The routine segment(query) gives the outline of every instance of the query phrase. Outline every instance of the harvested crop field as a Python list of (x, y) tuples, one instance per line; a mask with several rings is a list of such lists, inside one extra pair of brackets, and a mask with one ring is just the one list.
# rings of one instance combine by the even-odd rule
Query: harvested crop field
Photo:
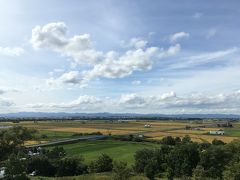
[[(150, 139), (160, 139), (165, 136), (182, 137), (189, 135), (192, 139), (192, 140), (200, 142), (207, 141), (211, 142), (214, 138), (221, 140), (225, 142), (229, 142), (240, 137), (240, 124), (238, 121), (232, 122), (233, 127), (218, 127), (218, 123), (226, 123), (223, 121), (216, 121), (212, 120), (204, 121), (169, 120), (153, 121), (146, 121), (142, 120), (136, 121), (124, 121), (90, 120), (75, 120), (77, 121), (69, 120), (57, 120), (52, 121), (25, 121), (18, 123), (0, 123), (0, 124), (13, 126), (20, 125), (25, 127), (37, 129), (39, 133), (39, 137), (45, 137), (45, 140), (54, 139), (68, 138), (78, 133), (92, 133), (101, 132), (102, 134), (109, 135), (107, 134), (117, 135), (141, 134), (145, 136)], [(221, 129), (225, 131), (225, 135), (210, 135), (208, 131), (212, 130), (216, 131)], [(145, 127), (146, 124), (151, 126), (149, 127)], [(185, 127), (191, 127), (188, 129)]]

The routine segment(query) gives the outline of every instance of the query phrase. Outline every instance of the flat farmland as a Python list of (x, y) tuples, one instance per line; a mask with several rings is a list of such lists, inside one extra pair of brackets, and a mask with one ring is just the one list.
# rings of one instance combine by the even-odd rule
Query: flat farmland
[[(165, 136), (182, 137), (189, 134), (193, 141), (204, 142), (202, 141), (207, 141), (211, 142), (214, 138), (221, 140), (225, 142), (229, 142), (235, 139), (240, 139), (240, 124), (238, 121), (232, 122), (233, 128), (216, 127), (219, 122), (223, 123), (223, 121), (183, 121), (178, 120), (144, 121), (145, 120), (137, 121), (114, 121), (92, 120), (76, 120), (78, 121), (66, 120), (62, 121), (62, 120), (57, 121), (53, 121), (23, 121), (19, 123), (1, 122), (0, 125), (9, 125), (14, 126), (19, 125), (30, 128), (35, 128), (38, 132), (38, 136), (47, 138), (47, 140), (69, 138), (75, 134), (82, 133), (93, 133), (100, 132), (106, 135), (120, 135), (137, 134), (141, 134), (145, 136), (150, 139), (160, 139)], [(221, 129), (225, 130), (225, 135), (209, 135), (209, 130), (218, 130)], [(189, 126), (193, 127), (189, 130), (186, 130), (186, 126)], [(152, 126), (148, 128), (143, 127), (147, 124)], [(195, 127), (199, 127), (198, 129), (194, 129)]]
[[(96, 159), (103, 153), (107, 154), (115, 160), (128, 162), (129, 167), (130, 166), (134, 164), (134, 155), (136, 151), (145, 148), (156, 148), (160, 146), (159, 144), (143, 142), (130, 142), (111, 140), (97, 140), (99, 141), (91, 140), (85, 140), (87, 141), (82, 141), (78, 143), (68, 144), (62, 145), (65, 150), (68, 156), (72, 156), (74, 157), (79, 156), (83, 156), (87, 164)], [(50, 149), (53, 147), (47, 147)]]

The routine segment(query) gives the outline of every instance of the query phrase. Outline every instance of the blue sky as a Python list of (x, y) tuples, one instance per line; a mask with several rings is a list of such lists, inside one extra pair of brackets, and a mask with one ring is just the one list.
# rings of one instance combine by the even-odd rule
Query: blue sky
[(234, 0), (230, 2), (221, 0), (204, 1), (190, 0), (183, 1), (171, 0), (148, 1), (146, 0), (120, 1), (107, 0), (99, 1), (94, 0), (86, 1), (69, 0), (71, 1), (55, 0), (48, 1), (42, 0), (31, 1), (23, 0), (15, 1), (11, 0), (7, 1), (0, 0), (0, 113), (25, 111), (78, 112), (124, 112), (147, 113), (165, 113), (169, 114), (184, 113), (230, 113), (239, 114), (240, 100), (240, 58), (239, 35), (240, 19), (239, 0)]

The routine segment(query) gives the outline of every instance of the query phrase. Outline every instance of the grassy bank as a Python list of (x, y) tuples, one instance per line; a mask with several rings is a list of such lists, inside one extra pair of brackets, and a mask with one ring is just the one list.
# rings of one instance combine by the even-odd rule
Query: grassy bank
[[(134, 162), (134, 153), (138, 150), (144, 148), (155, 148), (159, 146), (158, 144), (148, 143), (140, 143), (120, 141), (108, 140), (100, 140), (96, 141), (92, 140), (87, 140), (89, 141), (82, 141), (78, 143), (62, 145), (65, 150), (67, 154), (67, 156), (83, 156), (87, 164), (91, 162), (93, 160), (97, 159), (97, 157), (103, 153), (105, 153), (112, 157), (115, 160), (128, 162), (129, 165), (132, 165)], [(53, 147), (48, 147), (51, 148)]]

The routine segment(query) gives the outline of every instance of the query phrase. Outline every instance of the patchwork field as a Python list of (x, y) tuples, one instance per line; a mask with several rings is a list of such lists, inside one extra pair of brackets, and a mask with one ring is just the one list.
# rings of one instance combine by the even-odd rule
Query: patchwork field
[[(192, 139), (192, 140), (200, 142), (207, 141), (211, 142), (214, 138), (228, 142), (240, 138), (240, 123), (237, 121), (232, 123), (233, 127), (217, 127), (217, 123), (224, 123), (224, 121), (183, 121), (176, 120), (156, 121), (101, 121), (103, 120), (93, 121), (91, 120), (87, 121), (83, 120), (73, 121), (68, 120), (62, 121), (57, 121), (25, 121), (18, 123), (1, 122), (0, 125), (10, 125), (12, 126), (19, 125), (30, 128), (35, 128), (38, 132), (38, 136), (41, 141), (51, 141), (57, 139), (72, 138), (74, 134), (83, 133), (92, 133), (101, 132), (102, 134), (109, 135), (141, 134), (145, 136), (150, 139), (160, 139), (165, 136), (182, 137), (189, 135)], [(209, 132), (211, 130), (218, 130), (221, 129), (225, 130), (225, 135), (210, 135)], [(190, 126), (192, 128), (186, 131), (186, 126)], [(143, 127), (147, 124), (151, 125), (151, 127)], [(197, 130), (194, 128), (199, 127)]]

